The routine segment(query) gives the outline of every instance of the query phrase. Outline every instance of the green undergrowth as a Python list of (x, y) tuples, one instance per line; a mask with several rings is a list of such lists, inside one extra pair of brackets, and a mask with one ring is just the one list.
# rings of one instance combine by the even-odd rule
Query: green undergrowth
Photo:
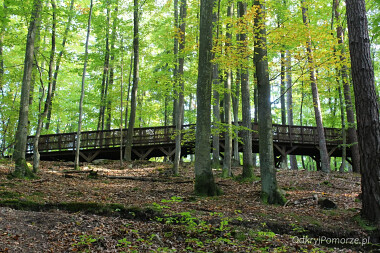
[(371, 224), (370, 222), (363, 218), (362, 218), (360, 214), (358, 214), (353, 217), (354, 221), (358, 223), (361, 228), (366, 231), (371, 232), (377, 230), (377, 228), (375, 224)]
[(262, 180), (261, 179), (260, 176), (253, 175), (252, 177), (243, 177), (242, 175), (238, 175), (233, 177), (234, 180), (240, 183), (252, 183), (258, 181)]

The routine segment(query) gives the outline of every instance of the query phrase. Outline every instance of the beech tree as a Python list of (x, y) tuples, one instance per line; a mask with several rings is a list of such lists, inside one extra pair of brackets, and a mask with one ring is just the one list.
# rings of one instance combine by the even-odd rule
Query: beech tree
[[(247, 66), (248, 60), (248, 55), (245, 56), (247, 48), (246, 44), (247, 36), (246, 32), (243, 28), (243, 30), (239, 37), (239, 43), (241, 43), (241, 50), (243, 57), (241, 66), (241, 74), (240, 78), (241, 82), (242, 109), (242, 125), (246, 128), (242, 132), (242, 136), (244, 144), (243, 147), (243, 167), (242, 178), (249, 178), (253, 177), (253, 168), (252, 145), (252, 141), (251, 122), (251, 113), (249, 79), (249, 75)], [(243, 18), (247, 12), (247, 4), (240, 1), (238, 4), (239, 8), (239, 17)]]
[(349, 145), (351, 146), (352, 160), (352, 167), (354, 172), (360, 173), (360, 156), (359, 152), (358, 139), (357, 135), (355, 118), (354, 109), (351, 96), (351, 90), (350, 83), (348, 75), (348, 71), (345, 46), (344, 43), (344, 33), (343, 28), (341, 22), (339, 10), (339, 0), (334, 0), (334, 17), (337, 24), (336, 31), (339, 46), (338, 50), (340, 51), (339, 58), (342, 63), (340, 70), (341, 78), (343, 83), (344, 97), (344, 101), (346, 109), (347, 118), (348, 126), (348, 133)]
[(81, 87), (81, 93), (79, 105), (79, 115), (78, 124), (77, 137), (75, 151), (76, 151), (74, 165), (75, 169), (79, 169), (80, 167), (79, 163), (81, 134), (83, 111), (83, 104), (85, 92), (85, 81), (87, 68), (88, 60), (88, 54), (89, 40), (91, 28), (91, 24), (93, 5), (93, 0), (91, 0), (90, 3), (89, 15), (88, 20), (87, 31), (85, 47), (85, 55), (82, 78)]
[(211, 103), (212, 81), (212, 52), (212, 30), (213, 26), (212, 21), (212, 16), (214, 4), (214, 0), (201, 0), (200, 11), (200, 24), (199, 47), (199, 60), (198, 71), (197, 94), (197, 120), (196, 129), (195, 152), (195, 183), (194, 188), (196, 193), (202, 195), (213, 196), (218, 194), (218, 190), (216, 184), (215, 184), (211, 166), (210, 147), (211, 123)]
[(254, 60), (256, 67), (257, 82), (258, 88), (258, 108), (259, 136), (260, 170), (261, 174), (261, 197), (264, 203), (279, 204), (283, 205), (285, 203), (285, 199), (280, 192), (277, 185), (276, 174), (276, 169), (274, 165), (273, 140), (270, 92), (270, 84), (269, 80), (266, 39), (265, 16), (265, 1), (255, 0), (254, 4), (256, 5), (257, 11), (255, 18), (255, 36), (256, 40)]
[[(55, 0), (51, 0), (52, 12), (52, 22), (51, 47), (49, 63), (48, 78), (48, 84), (47, 95), (44, 107), (44, 109), (39, 116), (38, 121), (37, 128), (34, 140), (33, 151), (33, 172), (37, 172), (39, 168), (40, 155), (38, 149), (39, 139), (43, 125), (43, 121), (48, 114), (51, 103), (53, 88), (53, 74), (55, 54), (56, 42), (56, 7)], [(42, 100), (44, 96), (42, 95), (40, 99), (40, 103), (39, 107), (43, 106), (42, 105)], [(44, 90), (42, 78), (41, 79), (41, 84), (43, 92), (44, 95)]]
[(42, 4), (42, 0), (33, 0), (33, 7), (30, 20), (27, 37), (26, 47), (24, 63), (24, 72), (22, 82), (20, 105), (19, 117), (15, 141), (15, 149), (13, 154), (13, 158), (15, 161), (15, 169), (12, 173), (13, 176), (18, 177), (28, 177), (33, 176), (33, 174), (28, 167), (25, 160), (26, 146), (27, 142), (28, 128), (29, 98), (31, 80), (34, 58), (34, 48), (35, 38), (39, 20)]
[(139, 0), (134, 0), (133, 16), (134, 16), (133, 22), (134, 26), (133, 31), (134, 31), (133, 36), (133, 56), (134, 54), (133, 63), (133, 84), (131, 92), (131, 103), (129, 119), (127, 134), (126, 139), (126, 143), (124, 156), (124, 160), (128, 161), (132, 161), (132, 147), (134, 127), (136, 116), (136, 111), (137, 95), (139, 79)]
[(306, 44), (310, 78), (310, 82), (312, 91), (314, 112), (315, 112), (315, 118), (316, 122), (319, 141), (320, 156), (321, 162), (321, 170), (324, 172), (330, 172), (330, 158), (327, 149), (326, 144), (326, 140), (324, 130), (321, 108), (319, 96), (317, 83), (316, 82), (316, 78), (314, 62), (313, 56), (312, 41), (309, 29), (308, 11), (305, 0), (301, 0), (303, 22), (306, 27), (308, 33)]
[(186, 0), (181, 0), (180, 9), (180, 34), (179, 49), (180, 53), (178, 71), (178, 76), (179, 88), (178, 97), (176, 105), (176, 125), (175, 123), (177, 134), (175, 139), (176, 143), (175, 157), (173, 169), (173, 174), (177, 175), (179, 172), (179, 165), (181, 157), (181, 146), (182, 134), (181, 132), (183, 123), (184, 111), (184, 63), (185, 57), (184, 57), (186, 25), (185, 18), (186, 20), (187, 7)]
[(379, 106), (376, 95), (375, 84), (374, 71), (371, 59), (370, 48), (370, 41), (368, 33), (368, 23), (366, 13), (365, 0), (346, 0), (347, 19), (349, 38), (349, 44), (351, 59), (351, 64), (356, 106), (356, 115), (358, 127), (358, 131), (359, 149), (361, 157), (360, 161), (362, 180), (362, 215), (369, 220), (377, 224), (380, 229), (380, 138), (380, 123)]

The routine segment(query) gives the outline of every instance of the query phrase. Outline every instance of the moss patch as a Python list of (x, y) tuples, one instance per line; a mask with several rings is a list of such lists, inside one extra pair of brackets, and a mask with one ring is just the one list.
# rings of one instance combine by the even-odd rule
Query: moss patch
[(150, 208), (126, 207), (121, 204), (113, 203), (109, 204), (105, 204), (90, 202), (73, 202), (51, 203), (38, 203), (33, 201), (23, 200), (17, 200), (11, 199), (9, 200), (0, 200), (0, 206), (4, 206), (12, 208), (19, 210), (36, 211), (48, 211), (57, 209), (74, 213), (77, 212), (83, 212), (87, 214), (92, 214), (108, 216), (119, 216), (123, 218), (136, 219), (147, 221), (152, 219), (159, 215), (159, 213)]
[(12, 199), (17, 198), (21, 196), (21, 194), (17, 192), (4, 191), (0, 191), (0, 198), (7, 199)]

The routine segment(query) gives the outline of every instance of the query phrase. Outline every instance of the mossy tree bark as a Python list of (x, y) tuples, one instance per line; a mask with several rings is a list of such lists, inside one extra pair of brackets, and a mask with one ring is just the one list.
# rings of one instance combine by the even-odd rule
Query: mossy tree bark
[(368, 23), (366, 15), (365, 0), (346, 0), (347, 20), (349, 35), (349, 44), (351, 59), (351, 64), (356, 106), (356, 115), (358, 126), (358, 134), (362, 180), (362, 215), (369, 220), (376, 223), (380, 230), (380, 133), (379, 106), (377, 100), (374, 73), (370, 52), (370, 39), (368, 33)]
[(257, 42), (254, 49), (255, 53), (254, 59), (256, 67), (256, 71), (258, 87), (258, 105), (259, 141), (260, 164), (261, 180), (262, 183), (261, 188), (261, 195), (263, 202), (271, 204), (285, 204), (285, 199), (280, 192), (277, 185), (276, 174), (276, 170), (274, 164), (273, 139), (270, 94), (270, 86), (268, 68), (268, 62), (266, 44), (265, 13), (265, 1), (255, 0), (254, 4), (257, 6), (257, 13), (255, 19), (255, 37)]
[(42, 0), (34, 0), (32, 12), (28, 30), (25, 55), (24, 64), (24, 70), (22, 82), (20, 105), (19, 117), (17, 129), (15, 139), (15, 149), (13, 155), (15, 162), (15, 170), (11, 173), (17, 177), (26, 177), (30, 175), (30, 170), (27, 165), (25, 159), (26, 147), (27, 143), (28, 127), (29, 99), (31, 80), (34, 58), (34, 44), (40, 16), (40, 12), (42, 7)]
[(211, 103), (212, 81), (212, 51), (212, 16), (214, 4), (214, 0), (201, 0), (200, 13), (200, 27), (199, 50), (198, 78), (197, 85), (197, 117), (196, 130), (195, 153), (195, 182), (194, 189), (197, 194), (202, 195), (213, 196), (218, 194), (218, 192), (214, 179), (211, 166), (210, 147), (211, 123)]

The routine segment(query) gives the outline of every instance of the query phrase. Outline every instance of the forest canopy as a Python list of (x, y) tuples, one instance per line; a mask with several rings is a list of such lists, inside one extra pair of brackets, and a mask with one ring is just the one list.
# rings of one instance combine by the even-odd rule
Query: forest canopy
[[(173, 39), (181, 39), (181, 32), (173, 10), (173, 0), (147, 1), (139, 2), (140, 24), (139, 36), (140, 42), (140, 81), (137, 97), (136, 118), (135, 127), (173, 125), (174, 115), (173, 102), (178, 96), (178, 84), (173, 76), (178, 64), (177, 57), (185, 58), (183, 76), (180, 77), (184, 84), (184, 124), (195, 123), (196, 111), (196, 89), (198, 65), (199, 23), (199, 1), (187, 0), (186, 31), (186, 43), (176, 56), (173, 50)], [(33, 70), (29, 117), (29, 135), (35, 135), (39, 114), (43, 109), (49, 77), (49, 59), (51, 52), (53, 22), (55, 25), (55, 57), (53, 70), (60, 66), (52, 97), (51, 110), (44, 122), (42, 134), (73, 132), (77, 130), (81, 77), (84, 59), (84, 47), (89, 9), (89, 1), (77, 0), (58, 0), (54, 9), (49, 1), (43, 1), (41, 16), (36, 37), (35, 65)], [(93, 16), (89, 46), (89, 60), (87, 68), (82, 131), (100, 129), (126, 127), (126, 109), (130, 104), (129, 90), (132, 84), (133, 3), (129, 1), (106, 0), (94, 2)], [(308, 33), (302, 21), (301, 1), (266, 1), (267, 23), (267, 42), (273, 123), (281, 123), (281, 114), (284, 109), (280, 99), (288, 94), (281, 86), (281, 51), (287, 51), (291, 57), (291, 66), (294, 124), (312, 126), (316, 124), (313, 110), (305, 40)], [(18, 116), (26, 38), (33, 1), (3, 0), (1, 6), (1, 32), (0, 45), (1, 49), (0, 80), (0, 149), (2, 156), (12, 153)], [(346, 36), (345, 4), (342, 0), (338, 9), (342, 17), (339, 24), (332, 19), (333, 0), (321, 1), (307, 1), (309, 26), (324, 122), (325, 127), (341, 127), (341, 105), (339, 99), (339, 88), (342, 84), (338, 72), (343, 64), (350, 66), (348, 39), (344, 41), (346, 61), (342, 63), (335, 28), (341, 25)], [(219, 16), (214, 22), (214, 34), (213, 49), (215, 56), (213, 62), (219, 66), (221, 80), (225, 79), (225, 70), (231, 69), (235, 75), (239, 67), (244, 61), (244, 68), (248, 70), (252, 104), (254, 104), (255, 74), (253, 55), (255, 42), (254, 33), (255, 7), (248, 3), (246, 15), (239, 17), (237, 13), (237, 4), (232, 1), (221, 0), (216, 2), (214, 10)], [(366, 2), (377, 92), (380, 88), (379, 79), (379, 37), (380, 1), (370, 0)], [(245, 46), (243, 50), (238, 36), (243, 30), (246, 35)], [(224, 87), (221, 83), (212, 87), (223, 96)], [(124, 119), (120, 119), (120, 99), (122, 99)], [(231, 3), (233, 7), (231, 15), (227, 16), (227, 7)], [(120, 90), (122, 79), (124, 83), (122, 98)], [(233, 81), (231, 89), (237, 89)], [(252, 116), (256, 113), (252, 106)], [(239, 111), (239, 120), (243, 117)], [(120, 72), (122, 63), (124, 71)]]

